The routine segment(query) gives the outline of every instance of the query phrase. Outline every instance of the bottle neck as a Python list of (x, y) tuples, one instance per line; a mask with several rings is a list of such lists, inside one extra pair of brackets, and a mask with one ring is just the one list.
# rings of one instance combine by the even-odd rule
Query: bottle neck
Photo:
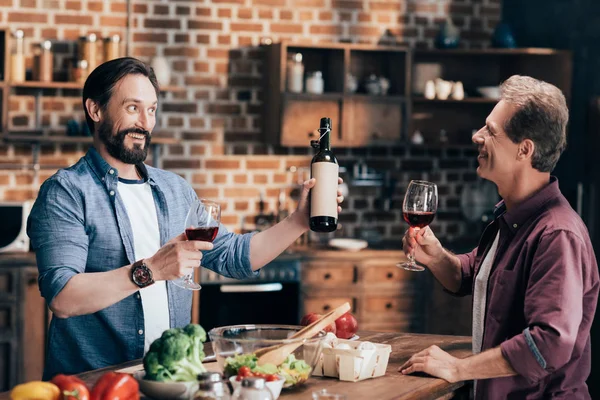
[(330, 132), (328, 132), (322, 136), (319, 142), (320, 146), (320, 151), (329, 151), (331, 150), (330, 137)]

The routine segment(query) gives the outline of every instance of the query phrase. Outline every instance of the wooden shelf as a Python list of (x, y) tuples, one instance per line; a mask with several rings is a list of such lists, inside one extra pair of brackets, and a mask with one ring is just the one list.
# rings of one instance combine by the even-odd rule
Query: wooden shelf
[[(389, 51), (406, 52), (410, 51), (410, 47), (407, 45), (390, 46), (386, 45), (379, 45), (375, 46), (370, 44), (354, 43), (342, 43), (344, 42), (336, 43), (296, 43), (285, 40), (278, 43), (290, 48), (308, 49), (333, 50), (343, 50), (347, 49), (352, 50), (375, 51)], [(272, 45), (267, 45), (264, 47), (271, 46)]]
[(406, 96), (390, 95), (372, 95), (364, 93), (348, 93), (343, 95), (345, 98), (354, 99), (371, 100), (375, 102), (386, 102), (397, 103), (406, 102)]
[[(67, 89), (78, 90), (83, 88), (83, 83), (73, 82), (51, 82), (29, 81), (14, 83), (8, 83), (9, 86), (17, 88), (49, 89)], [(161, 92), (179, 92), (184, 91), (187, 89), (184, 87), (169, 85), (160, 87)]]
[(372, 95), (364, 93), (326, 93), (320, 94), (298, 93), (285, 92), (281, 94), (288, 100), (304, 100), (308, 101), (323, 100), (333, 100), (352, 99), (371, 100), (375, 102), (390, 102), (397, 103), (406, 101), (406, 96), (384, 95)]
[[(14, 143), (36, 143), (45, 144), (49, 143), (64, 144), (90, 144), (94, 141), (92, 137), (62, 136), (42, 136), (30, 135), (23, 133), (17, 134), (7, 134), (0, 136), (5, 142)], [(169, 138), (153, 137), (151, 143), (152, 144), (158, 144), (162, 145), (167, 144), (175, 144), (179, 142), (177, 139)]]
[(546, 48), (518, 48), (512, 49), (491, 48), (487, 49), (431, 49), (415, 50), (415, 55), (492, 55), (563, 55), (571, 52), (567, 50), (563, 50)]
[(331, 100), (340, 100), (344, 97), (344, 93), (325, 93), (321, 94), (301, 93), (297, 93), (285, 92), (281, 94), (288, 100), (299, 100), (308, 101)]
[(462, 100), (449, 99), (445, 100), (437, 99), (428, 99), (424, 97), (413, 97), (413, 103), (432, 103), (439, 104), (443, 103), (454, 104), (460, 103), (471, 104), (494, 104), (500, 101), (499, 99), (495, 99), (479, 97), (466, 97)]

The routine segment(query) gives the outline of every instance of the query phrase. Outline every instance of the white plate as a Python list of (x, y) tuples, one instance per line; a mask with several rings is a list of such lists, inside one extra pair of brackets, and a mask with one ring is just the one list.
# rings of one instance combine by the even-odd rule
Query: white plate
[(348, 340), (354, 341), (359, 339), (360, 337), (361, 336), (355, 334), (350, 338)]
[(331, 239), (328, 244), (332, 247), (343, 250), (352, 251), (360, 251), (368, 246), (368, 242), (364, 240), (339, 238), (337, 239)]
[(192, 382), (159, 382), (147, 380), (144, 379), (145, 375), (145, 370), (133, 372), (133, 375), (138, 382), (140, 390), (143, 393), (147, 396), (154, 399), (189, 399), (197, 391), (198, 383), (194, 381)]

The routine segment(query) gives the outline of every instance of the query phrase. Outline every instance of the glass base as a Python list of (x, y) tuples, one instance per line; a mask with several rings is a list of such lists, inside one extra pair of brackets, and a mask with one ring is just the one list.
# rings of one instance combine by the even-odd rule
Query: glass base
[(395, 265), (398, 267), (410, 271), (420, 272), (425, 270), (425, 268), (413, 262), (414, 263), (409, 262), (405, 262), (403, 263), (399, 263)]
[(174, 280), (173, 281), (174, 284), (179, 287), (190, 290), (199, 290), (201, 289), (201, 285), (193, 281), (190, 276), (185, 276), (178, 279)]

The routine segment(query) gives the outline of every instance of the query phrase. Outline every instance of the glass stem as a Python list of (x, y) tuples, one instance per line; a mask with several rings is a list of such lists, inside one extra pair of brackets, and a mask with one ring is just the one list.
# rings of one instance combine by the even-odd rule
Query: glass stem
[[(411, 264), (416, 265), (415, 256), (416, 247), (413, 247), (412, 251), (411, 251), (409, 256), (409, 260)], [(417, 236), (420, 229), (419, 228), (415, 228), (415, 243), (416, 241), (416, 234)]]

